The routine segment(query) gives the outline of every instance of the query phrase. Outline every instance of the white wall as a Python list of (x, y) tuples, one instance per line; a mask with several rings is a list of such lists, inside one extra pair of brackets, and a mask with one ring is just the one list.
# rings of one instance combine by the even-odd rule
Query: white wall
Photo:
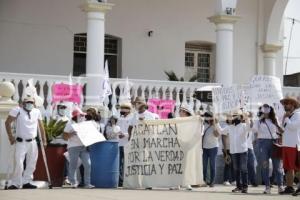
[[(214, 1), (202, 0), (124, 0), (111, 0), (110, 2), (115, 4), (112, 11), (107, 12), (106, 33), (117, 36), (122, 38), (122, 77), (149, 79), (166, 79), (163, 70), (173, 70), (182, 77), (184, 73), (184, 54), (186, 41), (202, 41), (215, 42), (215, 25), (210, 23), (207, 18), (213, 15), (215, 10)], [(69, 75), (73, 65), (73, 34), (85, 32), (85, 15), (78, 7), (84, 0), (0, 0), (0, 71)], [(235, 27), (235, 43), (234, 68), (235, 72), (234, 83), (245, 83), (256, 71), (256, 61), (257, 1), (239, 0), (237, 14), (242, 17)], [(149, 29), (154, 31), (153, 37), (146, 36)]]

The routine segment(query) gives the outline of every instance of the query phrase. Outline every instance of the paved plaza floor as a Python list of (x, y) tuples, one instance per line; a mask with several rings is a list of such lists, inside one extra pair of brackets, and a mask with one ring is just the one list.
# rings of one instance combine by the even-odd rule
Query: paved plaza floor
[(0, 200), (69, 200), (67, 199), (74, 200), (169, 200), (227, 200), (257, 200), (261, 199), (265, 200), (288, 199), (300, 199), (300, 196), (296, 197), (288, 195), (277, 195), (277, 188), (273, 188), (271, 195), (263, 195), (262, 193), (264, 188), (262, 186), (254, 188), (250, 186), (248, 194), (235, 193), (231, 193), (232, 187), (218, 185), (213, 188), (197, 188), (192, 191), (178, 190), (171, 191), (167, 189), (140, 190), (118, 189), (79, 189), (59, 188), (47, 189), (25, 190), (19, 190), (15, 191), (11, 190), (0, 190)]

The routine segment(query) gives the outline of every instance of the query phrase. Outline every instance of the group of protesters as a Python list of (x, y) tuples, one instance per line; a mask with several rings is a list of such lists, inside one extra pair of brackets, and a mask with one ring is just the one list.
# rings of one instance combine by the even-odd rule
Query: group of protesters
[[(237, 110), (227, 115), (225, 120), (218, 119), (212, 112), (198, 113), (203, 120), (202, 145), (203, 180), (205, 184), (184, 186), (191, 191), (192, 187), (205, 186), (214, 187), (215, 182), (217, 157), (219, 150), (222, 149), (224, 166), (224, 185), (236, 185), (232, 192), (248, 193), (248, 185), (257, 186), (255, 160), (257, 159), (258, 166), (261, 170), (261, 178), (265, 187), (264, 194), (270, 194), (272, 185), (270, 179), (270, 164), (272, 167), (279, 194), (290, 194), (297, 195), (300, 191), (300, 182), (294, 189), (295, 174), (300, 170), (298, 146), (300, 148), (300, 103), (295, 99), (290, 97), (281, 100), (285, 113), (282, 119), (278, 118), (272, 105), (264, 104), (260, 107), (257, 113), (246, 112), (241, 110)], [(92, 121), (95, 127), (101, 133), (109, 140), (119, 142), (120, 170), (119, 186), (123, 186), (124, 152), (124, 147), (129, 143), (134, 126), (143, 120), (152, 120), (159, 119), (158, 115), (147, 110), (148, 106), (144, 98), (138, 97), (132, 102), (120, 103), (120, 110), (105, 121), (96, 107), (87, 107), (83, 110), (77, 106), (69, 110), (67, 105), (63, 103), (57, 104), (55, 118), (59, 120), (68, 121), (61, 138), (66, 141), (69, 158), (66, 162), (65, 179), (65, 184), (69, 184), (74, 188), (79, 187), (80, 182), (76, 174), (79, 157), (82, 162), (84, 180), (81, 185), (85, 188), (95, 188), (91, 183), (91, 162), (88, 150), (81, 142), (72, 125), (84, 121)], [(16, 166), (8, 189), (34, 189), (38, 187), (31, 183), (38, 156), (38, 150), (36, 141), (38, 129), (41, 134), (41, 145), (47, 146), (47, 141), (40, 111), (34, 105), (34, 97), (25, 97), (19, 106), (11, 110), (5, 124), (10, 144), (16, 144), (15, 159)], [(178, 112), (180, 117), (188, 117), (194, 115), (193, 109), (187, 105), (182, 104)], [(16, 120), (16, 132), (14, 136), (11, 124)], [(26, 167), (24, 171), (24, 162), (26, 156)], [(170, 117), (175, 116), (171, 112)]]

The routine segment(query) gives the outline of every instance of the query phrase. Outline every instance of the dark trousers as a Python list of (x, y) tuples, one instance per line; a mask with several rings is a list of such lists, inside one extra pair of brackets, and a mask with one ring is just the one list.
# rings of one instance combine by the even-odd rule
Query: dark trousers
[(123, 186), (124, 172), (124, 148), (125, 147), (121, 146), (119, 148), (119, 187), (122, 187)]
[(255, 163), (256, 159), (253, 149), (248, 149), (248, 158), (247, 162), (248, 176), (249, 184), (255, 185), (257, 184), (256, 177), (256, 172)]
[[(203, 148), (203, 178), (206, 183), (210, 184), (214, 184), (216, 171), (216, 160), (218, 149), (218, 147), (217, 147), (209, 149)], [(208, 163), (209, 161), (210, 173), (210, 178), (209, 180), (207, 174), (208, 170)]]
[(229, 150), (227, 150), (227, 154), (230, 155), (231, 159), (231, 162), (227, 164), (228, 163), (225, 163), (224, 168), (224, 182), (228, 181), (229, 182), (231, 183), (235, 181), (235, 175), (233, 165), (232, 159), (232, 155), (230, 154)]
[(245, 153), (238, 153), (232, 154), (234, 171), (235, 171), (235, 176), (236, 184), (237, 188), (242, 189), (248, 188), (248, 172), (247, 168), (248, 152), (243, 152)]

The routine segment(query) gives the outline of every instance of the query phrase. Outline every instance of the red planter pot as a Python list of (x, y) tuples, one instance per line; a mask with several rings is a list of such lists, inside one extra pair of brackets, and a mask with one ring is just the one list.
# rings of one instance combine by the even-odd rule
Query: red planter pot
[[(47, 146), (45, 150), (47, 161), (47, 162), (52, 183), (53, 187), (60, 187), (63, 185), (64, 177), (64, 171), (65, 159), (64, 155), (63, 155), (66, 150), (66, 146)], [(42, 155), (41, 149), (39, 147), (39, 153), (38, 160), (36, 165), (36, 169), (34, 173), (34, 180), (44, 181), (48, 181), (45, 167)]]

